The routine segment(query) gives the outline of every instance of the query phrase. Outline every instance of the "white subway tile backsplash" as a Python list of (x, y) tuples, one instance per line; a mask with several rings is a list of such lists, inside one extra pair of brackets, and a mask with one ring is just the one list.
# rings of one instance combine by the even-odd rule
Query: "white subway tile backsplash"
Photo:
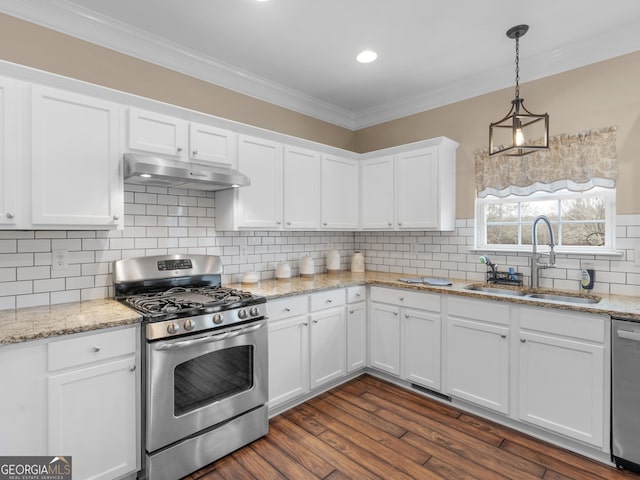
[(18, 240), (18, 252), (46, 252), (51, 251), (51, 240), (47, 239), (26, 239), (24, 240)]
[(50, 297), (48, 293), (39, 293), (41, 294), (25, 295), (20, 295), (16, 297), (16, 308), (25, 308), (30, 307), (41, 306), (50, 304)]
[(17, 241), (13, 239), (11, 240), (0, 240), (0, 253), (16, 253), (17, 251)]

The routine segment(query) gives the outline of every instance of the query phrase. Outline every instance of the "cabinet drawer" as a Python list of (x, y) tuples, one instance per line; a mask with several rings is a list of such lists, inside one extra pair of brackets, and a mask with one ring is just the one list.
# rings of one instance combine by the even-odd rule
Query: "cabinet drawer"
[(440, 301), (440, 295), (423, 292), (419, 292), (410, 290), (382, 288), (378, 287), (371, 287), (371, 300), (373, 301), (405, 307), (438, 312), (441, 310)]
[(267, 309), (269, 320), (278, 320), (278, 319), (291, 317), (308, 313), (308, 295), (297, 295), (274, 300), (269, 300), (267, 303)]
[(529, 308), (523, 307), (520, 311), (520, 327), (524, 329), (554, 334), (601, 343), (605, 341), (605, 332), (608, 317), (582, 313), (564, 312), (543, 308)]
[(470, 299), (450, 296), (448, 299), (448, 315), (453, 316), (478, 320), (506, 325), (510, 325), (510, 318), (509, 307), (507, 304), (497, 301)]
[(346, 301), (346, 296), (345, 289), (337, 289), (335, 290), (330, 290), (317, 293), (311, 295), (311, 311), (315, 311), (327, 308), (344, 305)]
[(364, 301), (366, 298), (366, 286), (354, 286), (347, 289), (347, 303), (352, 303), (360, 301)]
[(52, 371), (104, 360), (135, 353), (138, 340), (136, 333), (137, 328), (127, 328), (86, 335), (52, 342), (48, 344), (48, 370)]

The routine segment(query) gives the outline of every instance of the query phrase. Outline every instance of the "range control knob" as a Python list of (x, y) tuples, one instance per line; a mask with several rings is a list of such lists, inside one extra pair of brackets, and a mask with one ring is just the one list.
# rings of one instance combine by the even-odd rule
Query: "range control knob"
[(223, 322), (223, 318), (222, 314), (218, 313), (213, 316), (213, 323), (216, 324), (220, 324)]
[(195, 322), (191, 319), (186, 319), (183, 326), (186, 331), (191, 331), (195, 326)]
[(172, 322), (167, 325), (167, 333), (172, 334), (174, 334), (178, 332), (180, 328), (178, 324), (174, 322)]
[(241, 319), (246, 319), (248, 315), (247, 316), (247, 311), (244, 309), (240, 309), (238, 312), (238, 318)]
[(253, 317), (257, 316), (259, 315), (259, 311), (257, 307), (253, 306), (255, 307), (251, 307), (250, 311), (250, 315)]

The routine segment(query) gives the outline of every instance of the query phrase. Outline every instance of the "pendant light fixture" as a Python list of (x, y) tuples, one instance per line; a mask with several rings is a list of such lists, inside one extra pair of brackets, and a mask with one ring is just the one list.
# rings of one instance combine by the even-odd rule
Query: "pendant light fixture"
[(516, 72), (515, 98), (512, 102), (511, 109), (505, 117), (498, 121), (490, 124), (489, 145), (489, 152), (490, 156), (501, 154), (511, 156), (523, 156), (538, 150), (548, 149), (549, 137), (549, 117), (547, 113), (539, 115), (529, 112), (524, 106), (524, 99), (520, 98), (519, 85), (519, 40), (529, 29), (529, 25), (520, 25), (510, 28), (506, 33), (507, 37), (516, 41), (515, 74)]

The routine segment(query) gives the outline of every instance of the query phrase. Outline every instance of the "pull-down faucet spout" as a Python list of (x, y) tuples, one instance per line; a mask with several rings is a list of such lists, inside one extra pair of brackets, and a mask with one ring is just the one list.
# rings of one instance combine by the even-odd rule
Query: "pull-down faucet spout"
[[(531, 268), (531, 288), (539, 288), (539, 269), (555, 268), (554, 236), (551, 224), (548, 218), (544, 215), (540, 215), (534, 219), (532, 230), (532, 245)], [(540, 221), (546, 224), (549, 236), (549, 245), (550, 249), (549, 256), (549, 263), (543, 263), (539, 262), (540, 255), (537, 252), (537, 226)]]

